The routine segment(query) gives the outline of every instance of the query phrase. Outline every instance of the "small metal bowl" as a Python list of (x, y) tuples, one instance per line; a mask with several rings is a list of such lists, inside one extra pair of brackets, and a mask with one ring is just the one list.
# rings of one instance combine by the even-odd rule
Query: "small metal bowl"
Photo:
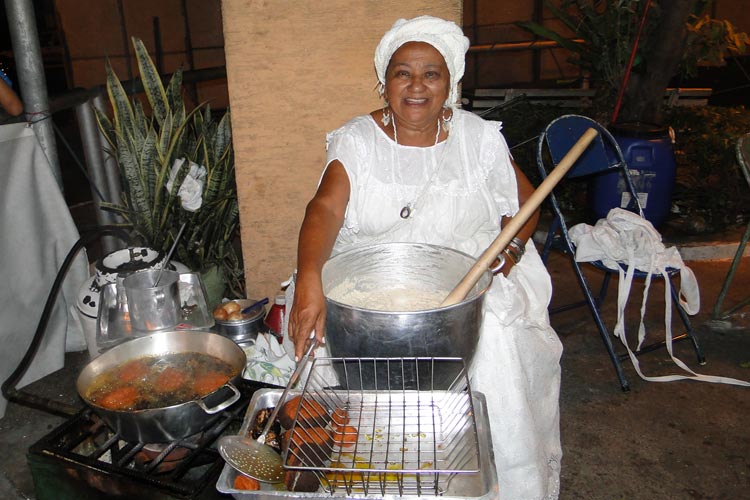
[[(223, 320), (215, 319), (215, 324), (214, 329), (220, 334), (231, 339), (236, 343), (240, 344), (257, 338), (258, 333), (263, 331), (263, 322), (266, 312), (265, 304), (255, 308), (247, 314), (240, 320)], [(258, 301), (255, 299), (238, 299), (233, 301), (240, 305), (241, 310), (247, 307)]]

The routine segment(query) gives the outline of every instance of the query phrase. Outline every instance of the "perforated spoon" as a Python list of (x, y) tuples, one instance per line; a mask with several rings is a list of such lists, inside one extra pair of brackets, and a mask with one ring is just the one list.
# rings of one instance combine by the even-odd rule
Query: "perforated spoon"
[(221, 437), (218, 442), (218, 451), (227, 463), (241, 473), (263, 482), (274, 483), (282, 482), (284, 478), (284, 470), (281, 455), (271, 447), (265, 444), (266, 437), (282, 406), (289, 391), (293, 387), (307, 363), (309, 356), (318, 344), (312, 331), (311, 336), (312, 342), (297, 366), (258, 438), (253, 440), (250, 436), (233, 435)]

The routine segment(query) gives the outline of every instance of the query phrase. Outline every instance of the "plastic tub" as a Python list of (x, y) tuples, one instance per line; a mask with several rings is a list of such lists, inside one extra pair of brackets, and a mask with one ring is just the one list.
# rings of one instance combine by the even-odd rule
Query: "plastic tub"
[[(650, 124), (634, 123), (611, 125), (610, 130), (621, 149), (629, 168), (632, 180), (645, 216), (655, 227), (659, 227), (670, 213), (672, 197), (676, 173), (676, 163), (669, 128)], [(625, 185), (618, 172), (596, 176), (591, 182), (588, 191), (588, 201), (590, 209), (596, 219), (605, 217), (612, 208), (619, 207), (625, 208), (631, 199)]]

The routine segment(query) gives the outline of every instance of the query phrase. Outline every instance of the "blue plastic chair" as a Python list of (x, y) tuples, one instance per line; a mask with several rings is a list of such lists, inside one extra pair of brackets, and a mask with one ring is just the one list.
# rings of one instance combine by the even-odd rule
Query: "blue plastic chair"
[[(565, 115), (552, 121), (541, 134), (538, 142), (537, 163), (540, 175), (544, 179), (589, 127), (595, 129), (600, 133), (567, 173), (548, 198), (553, 217), (546, 237), (541, 258), (546, 264), (551, 250), (559, 250), (569, 256), (583, 294), (583, 300), (549, 309), (551, 315), (578, 307), (588, 306), (598, 329), (623, 391), (629, 391), (629, 384), (623, 372), (622, 361), (628, 358), (628, 354), (617, 354), (610, 333), (602, 316), (601, 310), (611, 278), (619, 272), (608, 268), (601, 262), (575, 262), (575, 246), (569, 235), (569, 227), (580, 221), (572, 221), (558, 198), (559, 192), (566, 180), (617, 172), (622, 178), (621, 186), (629, 196), (622, 197), (626, 204), (622, 207), (644, 216), (621, 149), (609, 131), (599, 123), (585, 116)], [(669, 277), (664, 286), (669, 286), (674, 305), (686, 331), (673, 337), (673, 341), (690, 339), (700, 363), (705, 364), (705, 357), (692, 329), (688, 315), (679, 302), (678, 293), (672, 283), (672, 277), (679, 273), (679, 269), (667, 269)], [(583, 265), (591, 265), (604, 273), (598, 293), (594, 294), (582, 269)], [(659, 341), (642, 347), (636, 356), (666, 346), (666, 341)], [(634, 280), (645, 280), (647, 273), (634, 271)], [(651, 278), (654, 282), (663, 277), (654, 273)], [(626, 264), (620, 264), (623, 269), (627, 269)]]

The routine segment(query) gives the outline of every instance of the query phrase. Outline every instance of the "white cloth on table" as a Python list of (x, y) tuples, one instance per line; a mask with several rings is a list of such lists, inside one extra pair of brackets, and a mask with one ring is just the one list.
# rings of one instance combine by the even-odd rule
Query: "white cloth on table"
[(248, 359), (243, 374), (243, 378), (282, 386), (286, 386), (295, 368), (295, 363), (287, 354), (283, 346), (270, 334), (259, 333), (256, 339), (241, 345)]
[[(44, 153), (32, 129), (24, 123), (0, 126), (0, 198), (2, 205), (0, 212), (0, 232), (3, 236), (0, 246), (3, 285), (0, 289), (0, 340), (3, 346), (0, 350), (0, 380), (5, 381), (18, 366), (32, 340), (49, 293), (61, 264), (79, 237), (76, 227)], [(76, 303), (78, 290), (89, 275), (85, 250), (82, 250), (71, 266), (61, 288), (40, 346), (29, 368), (16, 387), (22, 387), (64, 366), (64, 352), (86, 349), (85, 338), (76, 317)], [(4, 415), (7, 401), (0, 396), (0, 418)]]
[[(424, 148), (398, 145), (388, 137), (369, 115), (358, 117), (328, 135), (328, 163), (338, 159), (344, 166), (349, 177), (351, 192), (344, 223), (334, 246), (334, 254), (362, 245), (406, 241), (440, 245), (479, 256), (500, 232), (500, 217), (518, 212), (517, 186), (508, 148), (500, 130), (501, 123), (486, 121), (468, 112), (456, 110), (449, 138), (443, 143)], [(559, 428), (559, 400), (561, 343), (549, 324), (547, 308), (551, 295), (550, 278), (531, 241), (523, 259), (507, 277), (497, 275), (486, 298), (484, 321), (476, 356), (470, 369), (472, 387), (486, 395), (501, 499), (557, 498), (561, 456)], [(409, 203), (413, 211), (408, 219), (400, 219), (400, 211)]]

